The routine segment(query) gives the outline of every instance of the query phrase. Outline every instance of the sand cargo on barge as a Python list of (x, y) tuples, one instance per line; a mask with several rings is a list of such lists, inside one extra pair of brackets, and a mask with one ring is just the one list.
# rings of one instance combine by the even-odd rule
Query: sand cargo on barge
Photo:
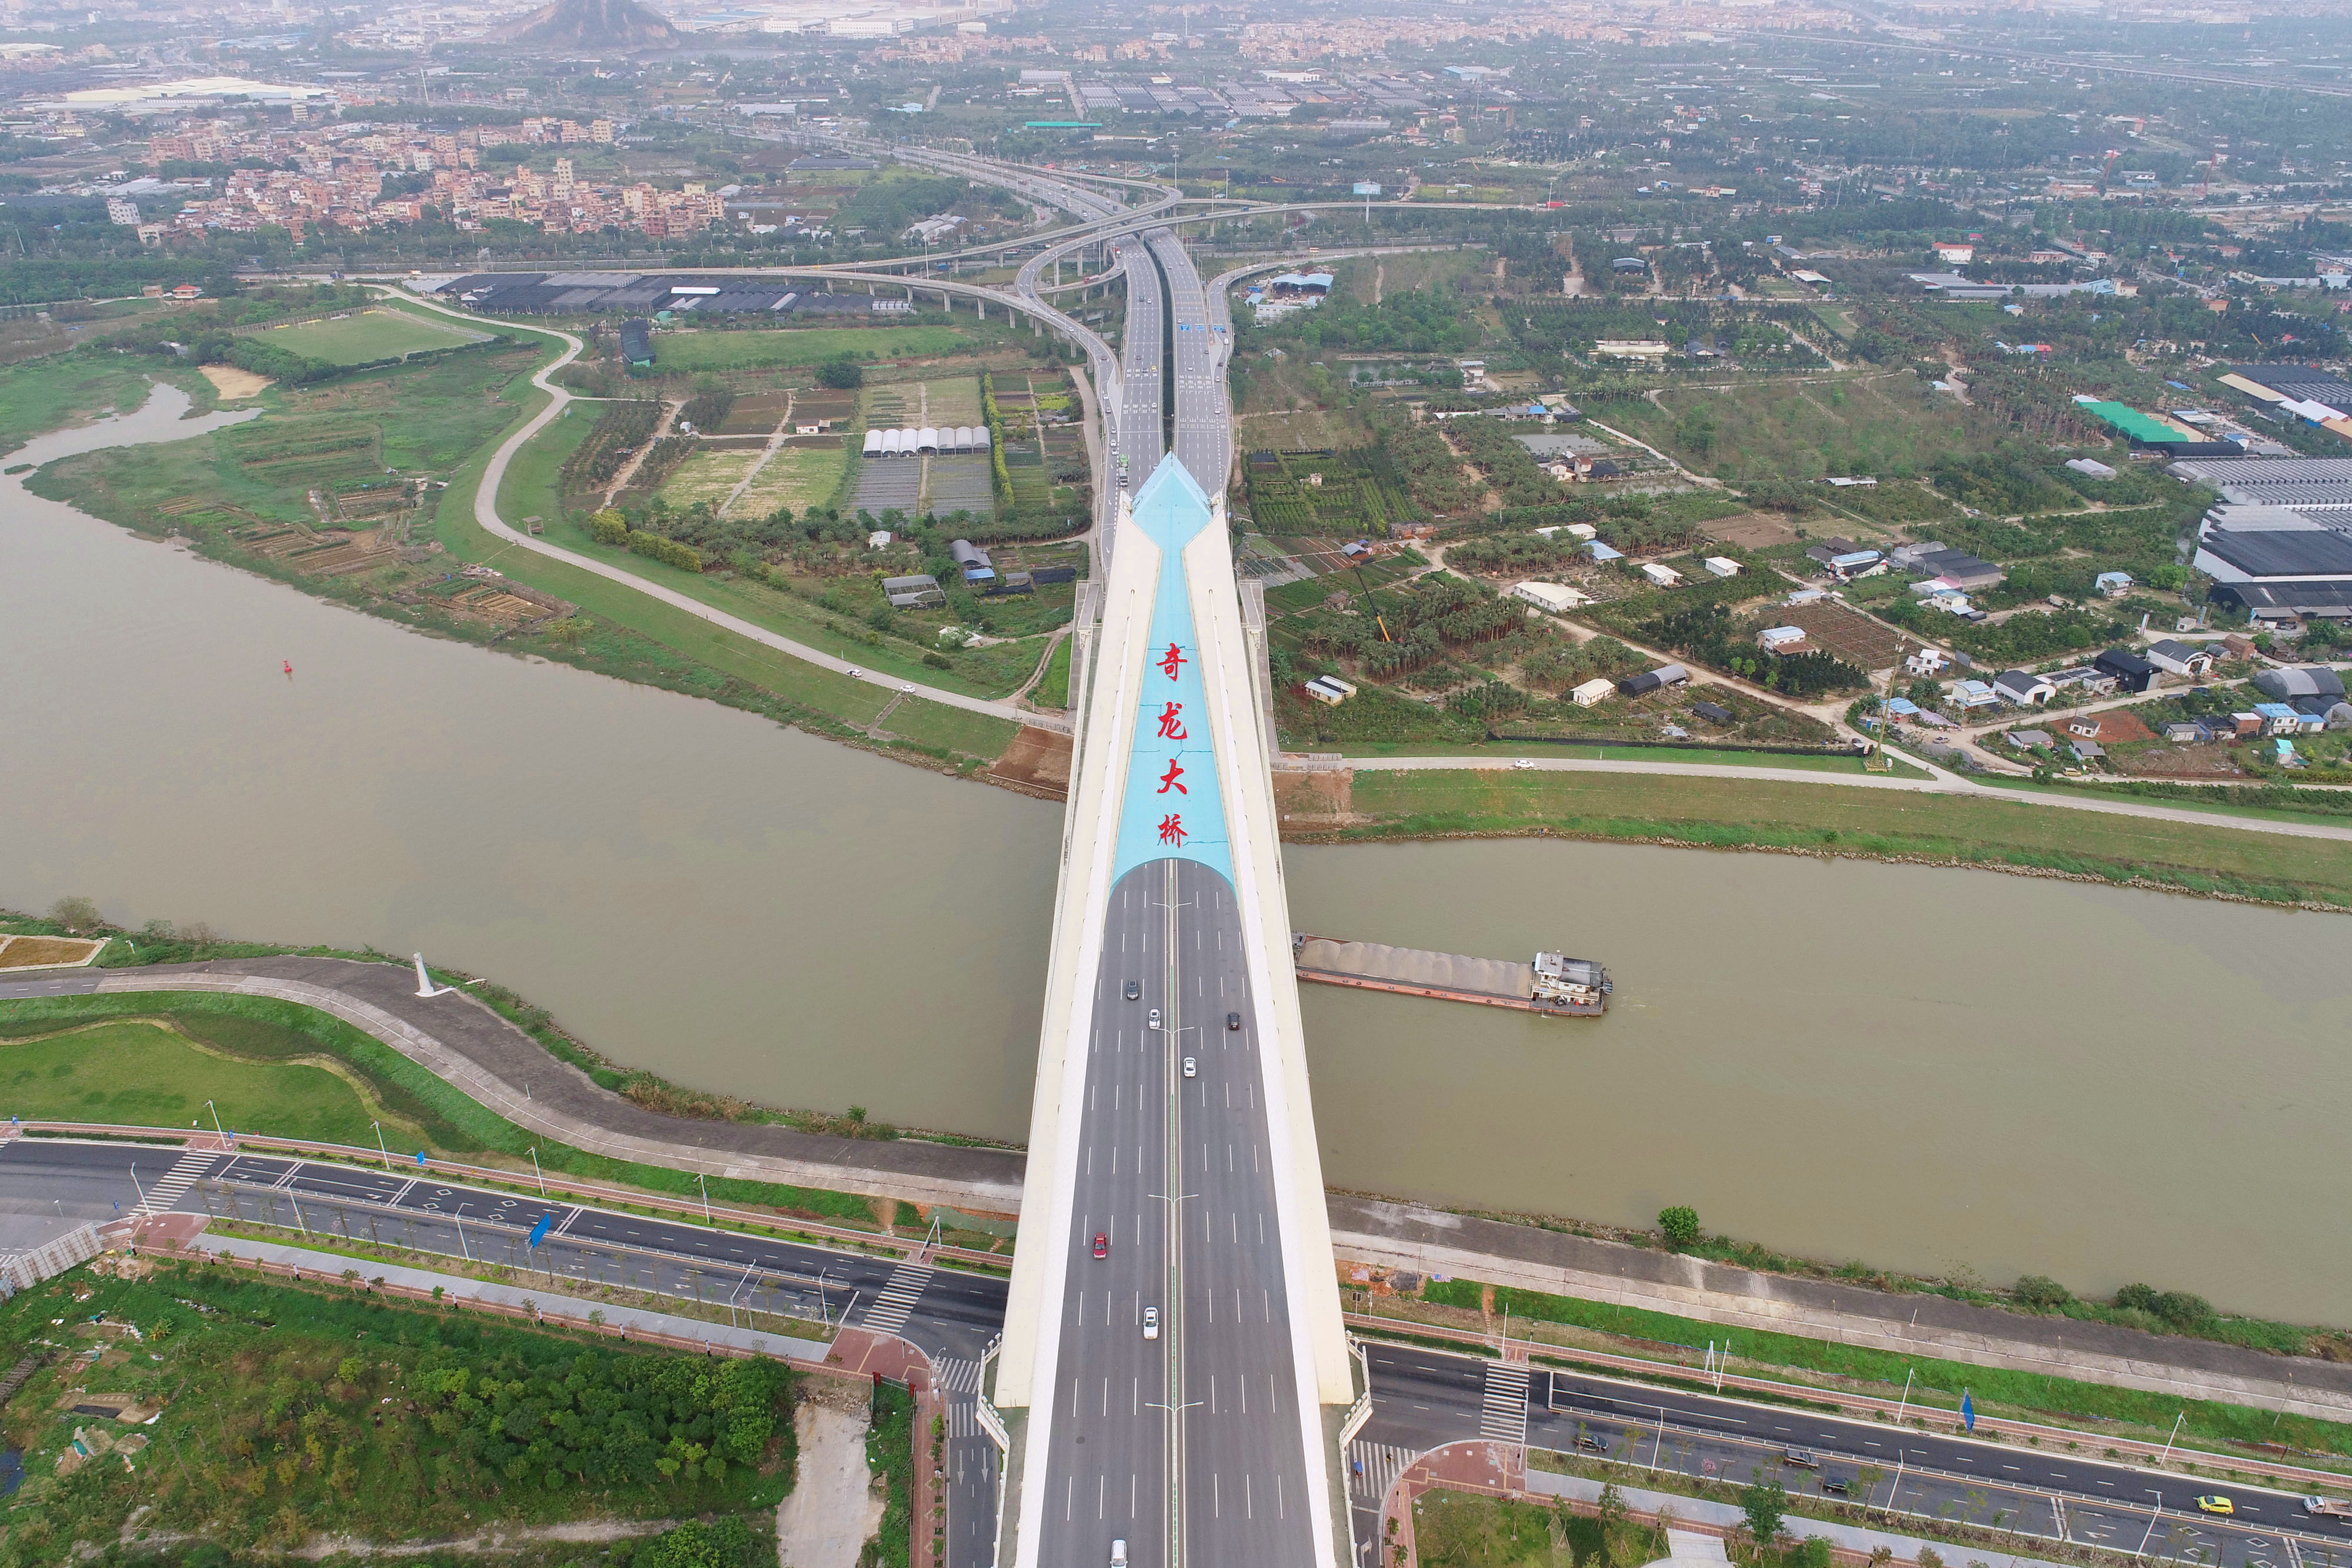
[(1613, 986), (1601, 965), (1552, 953), (1537, 953), (1532, 962), (1520, 963), (1296, 934), (1294, 957), (1298, 979), (1564, 1016), (1599, 1016)]

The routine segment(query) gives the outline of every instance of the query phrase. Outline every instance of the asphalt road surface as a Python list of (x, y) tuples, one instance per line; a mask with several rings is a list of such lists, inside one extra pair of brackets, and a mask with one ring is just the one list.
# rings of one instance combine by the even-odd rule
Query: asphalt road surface
[[(2299, 1498), (2239, 1484), (2160, 1474), (2082, 1454), (1933, 1433), (1562, 1371), (1533, 1370), (1523, 1416), (1498, 1362), (1376, 1342), (1369, 1347), (1375, 1412), (1349, 1455), (1350, 1499), (1360, 1542), (1377, 1524), (1378, 1498), (1409, 1455), (1451, 1439), (1483, 1436), (1506, 1439), (1523, 1417), (1528, 1444), (1623, 1463), (1631, 1485), (1654, 1469), (1745, 1485), (1757, 1477), (1780, 1480), (1792, 1494), (1843, 1495), (1921, 1517), (1961, 1521), (2213, 1568), (2334, 1568), (2352, 1562), (2352, 1521), (2305, 1514)], [(2224, 1519), (2199, 1510), (2198, 1497), (2228, 1496), (2235, 1512)]]
[[(1078, 1178), (1046, 1457), (1041, 1560), (1054, 1563), (1107, 1560), (1110, 1542), (1124, 1539), (1134, 1568), (1161, 1568), (1174, 1561), (1271, 1567), (1310, 1560), (1313, 1540), (1302, 1485), (1305, 1454), (1255, 1030), (1233, 891), (1221, 876), (1190, 862), (1139, 866), (1113, 888), (1094, 1001), (1095, 1025), (1080, 1129)], [(1160, 1313), (1159, 1336), (1145, 1338), (1146, 1310)], [(1108, 1256), (1092, 1256), (1099, 1234)]]

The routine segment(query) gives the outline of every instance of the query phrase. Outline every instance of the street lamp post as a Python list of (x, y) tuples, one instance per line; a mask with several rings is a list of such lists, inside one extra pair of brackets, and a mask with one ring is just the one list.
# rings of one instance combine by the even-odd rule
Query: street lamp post
[(471, 1262), (470, 1249), (464, 1232), (462, 1219), (463, 1208), (467, 1206), (461, 1202), (454, 1217), (461, 1243), (461, 1252), (467, 1262)]
[(147, 1199), (142, 1184), (139, 1181), (135, 1162), (131, 1165), (131, 1174), (134, 1182), (134, 1187), (140, 1192), (142, 1210), (147, 1208)]
[(2151, 1495), (2157, 1501), (2147, 1531), (2144, 1534), (2143, 1542), (2136, 1555), (2145, 1556), (2156, 1525), (2160, 1521), (2161, 1511), (2161, 1491), (2151, 1488)]
[(383, 1137), (380, 1121), (371, 1124), (378, 1134), (380, 1150), (383, 1162), (384, 1167), (388, 1172), (391, 1168), (388, 1153)]
[(226, 1145), (226, 1137), (221, 1124), (216, 1107), (214, 1101), (208, 1099), (205, 1103), (206, 1107), (215, 1115), (216, 1135), (220, 1137), (223, 1144)]
[(706, 1214), (706, 1224), (715, 1227), (715, 1220), (712, 1217), (707, 1188), (707, 1182), (701, 1173), (698, 1172), (698, 1183), (700, 1189)]
[(535, 1145), (529, 1149), (534, 1163), (534, 1170), (544, 1198), (547, 1195), (547, 1189)]

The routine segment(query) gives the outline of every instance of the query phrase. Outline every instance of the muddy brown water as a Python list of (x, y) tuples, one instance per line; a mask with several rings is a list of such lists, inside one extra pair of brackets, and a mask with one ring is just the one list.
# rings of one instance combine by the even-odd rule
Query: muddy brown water
[[(1549, 946), (1605, 962), (1618, 984), (1607, 1019), (1571, 1021), (1326, 988), (1302, 988), (1326, 1175), (1333, 1185), (1472, 1206), (1642, 1223), (1666, 1203), (1694, 1203), (1709, 1228), (1809, 1255), (2005, 1281), (2030, 1270), (2095, 1291), (2139, 1278), (2251, 1312), (2342, 1322), (2352, 1257), (2340, 1131), (2352, 1106), (2352, 974), (2343, 918), (1954, 870), (1611, 845), (1521, 841), (1292, 849), (1294, 923), (1316, 933), (1512, 957)], [(129, 534), (0, 483), (0, 904), (33, 909), (81, 892), (119, 922), (205, 919), (229, 933), (411, 952), (500, 978), (611, 1055), (700, 1088), (1001, 1137), (1025, 1136), (1060, 808), (823, 743), (717, 706), (421, 636)], [(149, 410), (112, 430), (48, 438), (59, 446), (173, 434)]]

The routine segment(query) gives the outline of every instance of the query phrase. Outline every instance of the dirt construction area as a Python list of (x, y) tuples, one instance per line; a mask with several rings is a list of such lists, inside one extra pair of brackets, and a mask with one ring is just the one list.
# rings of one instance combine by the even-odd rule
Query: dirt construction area
[(781, 1568), (856, 1568), (864, 1545), (878, 1530), (886, 1506), (867, 1463), (866, 1443), (869, 1423), (868, 1392), (863, 1386), (828, 1379), (809, 1379), (794, 1416), (798, 1449), (796, 1486), (778, 1510), (778, 1540)]
[(234, 402), (255, 396), (272, 383), (272, 379), (226, 364), (209, 364), (200, 367), (200, 372), (215, 388), (222, 402)]

